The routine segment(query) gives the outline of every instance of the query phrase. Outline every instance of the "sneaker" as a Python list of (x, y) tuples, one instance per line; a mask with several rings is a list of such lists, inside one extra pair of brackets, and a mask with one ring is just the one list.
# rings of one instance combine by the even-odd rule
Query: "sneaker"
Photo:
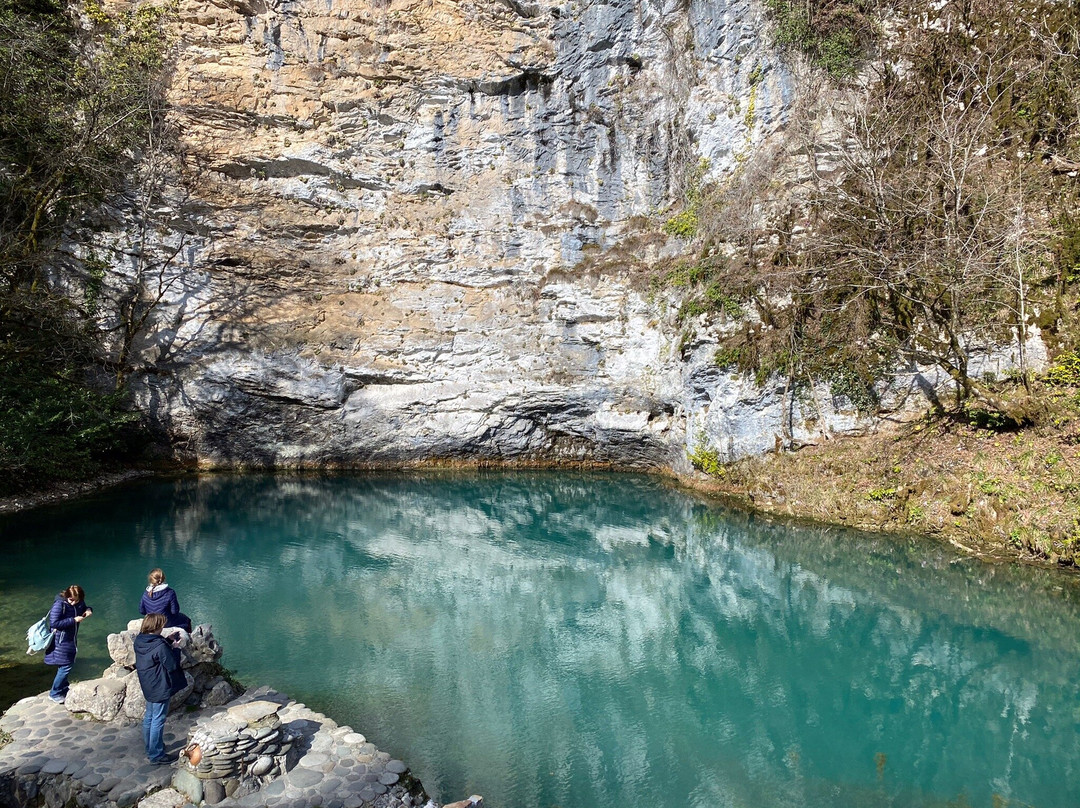
[(66, 696), (55, 696), (51, 694), (47, 697), (52, 701), (59, 704), (64, 704), (66, 700)]
[(178, 760), (178, 755), (174, 754), (167, 754), (163, 756), (149, 761), (153, 764), (164, 765), (173, 763)]

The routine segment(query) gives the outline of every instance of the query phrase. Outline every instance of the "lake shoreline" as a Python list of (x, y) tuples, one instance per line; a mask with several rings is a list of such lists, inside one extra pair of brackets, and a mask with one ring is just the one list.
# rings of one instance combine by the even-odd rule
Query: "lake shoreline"
[[(1035, 490), (1026, 501), (1018, 485), (1021, 475), (1009, 476), (1007, 470), (1015, 461), (997, 433), (961, 428), (960, 440), (975, 444), (987, 443), (1000, 457), (994, 484), (1009, 491), (1013, 500), (1006, 505), (987, 484), (987, 473), (974, 470), (968, 479), (950, 467), (972, 462), (970, 447), (957, 449), (955, 425), (935, 427), (955, 439), (926, 442), (919, 424), (852, 437), (838, 437), (782, 453), (773, 453), (719, 465), (719, 473), (693, 472), (689, 475), (662, 468), (624, 468), (609, 463), (553, 460), (474, 460), (439, 458), (403, 463), (369, 463), (264, 467), (248, 465), (214, 466), (177, 465), (113, 469), (88, 480), (60, 483), (41, 490), (0, 498), (0, 516), (76, 499), (137, 480), (225, 474), (324, 475), (378, 473), (428, 473), (476, 470), (509, 471), (554, 470), (647, 474), (667, 481), (730, 508), (795, 524), (848, 528), (876, 534), (943, 542), (964, 555), (992, 563), (1021, 563), (1067, 571), (1077, 570), (1074, 551), (1055, 550), (1052, 538), (1018, 537), (1015, 517), (1037, 509)], [(906, 465), (919, 468), (918, 479), (905, 481), (902, 468), (891, 460), (897, 454), (906, 454)], [(1056, 445), (1043, 452), (1061, 451)]]

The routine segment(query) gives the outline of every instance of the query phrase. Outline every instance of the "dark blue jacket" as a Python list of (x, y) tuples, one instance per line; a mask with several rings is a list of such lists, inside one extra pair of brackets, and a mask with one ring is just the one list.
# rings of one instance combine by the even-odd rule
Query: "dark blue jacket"
[(49, 614), (49, 624), (54, 633), (54, 641), (52, 647), (44, 657), (45, 664), (58, 666), (73, 665), (77, 651), (77, 636), (79, 624), (74, 617), (84, 614), (88, 608), (83, 600), (74, 605), (69, 603), (62, 593), (57, 595)]
[(173, 589), (167, 585), (163, 585), (164, 588), (156, 592), (151, 589), (144, 591), (140, 604), (140, 614), (144, 615), (153, 614), (163, 614), (166, 618), (166, 628), (181, 627), (190, 632), (191, 620), (180, 611), (177, 595)]
[(134, 647), (136, 659), (136, 669), (143, 694), (147, 702), (162, 702), (169, 701), (173, 695), (184, 688), (186, 681), (181, 668), (180, 653), (160, 634), (139, 633), (134, 640)]

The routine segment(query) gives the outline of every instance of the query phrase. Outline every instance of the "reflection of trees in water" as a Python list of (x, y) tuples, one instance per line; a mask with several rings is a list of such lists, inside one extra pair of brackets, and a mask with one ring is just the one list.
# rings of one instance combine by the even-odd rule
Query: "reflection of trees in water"
[(950, 797), (965, 789), (977, 805), (993, 793), (1065, 804), (1076, 802), (1075, 777), (1046, 778), (1080, 762), (1071, 684), (1079, 676), (1075, 627), (1079, 602), (1073, 581), (1038, 571), (964, 561), (925, 540), (880, 539), (824, 528), (791, 528), (709, 507), (650, 478), (581, 474), (448, 473), (332, 477), (212, 477), (148, 487), (146, 496), (124, 506), (137, 522), (145, 556), (177, 559), (211, 579), (199, 608), (220, 618), (230, 654), (304, 681), (316, 697), (343, 702), (370, 736), (407, 740), (411, 762), (445, 760), (445, 749), (461, 746), (459, 778), (483, 770), (519, 804), (565, 803), (568, 792), (594, 788), (596, 799), (634, 804), (657, 783), (689, 804), (717, 804), (725, 794), (756, 805), (824, 805), (835, 799), (871, 804), (924, 805), (920, 791)]

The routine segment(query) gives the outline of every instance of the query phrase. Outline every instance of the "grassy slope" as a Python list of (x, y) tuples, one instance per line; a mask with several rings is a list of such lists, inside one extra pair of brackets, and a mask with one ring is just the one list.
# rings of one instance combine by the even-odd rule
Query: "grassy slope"
[(1080, 401), (1075, 390), (1053, 392), (1052, 413), (1039, 425), (1008, 432), (994, 432), (950, 419), (923, 420), (890, 428), (866, 436), (838, 438), (794, 451), (749, 459), (727, 465), (709, 485), (714, 491), (760, 511), (878, 531), (936, 534), (972, 554), (1046, 561), (1080, 567)]

